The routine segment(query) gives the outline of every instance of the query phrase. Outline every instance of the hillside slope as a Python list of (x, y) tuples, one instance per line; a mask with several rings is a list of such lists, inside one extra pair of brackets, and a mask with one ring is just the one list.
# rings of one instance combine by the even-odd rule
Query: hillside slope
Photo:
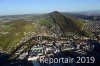
[(85, 22), (83, 20), (79, 19), (76, 17), (71, 16), (67, 17), (56, 11), (51, 13), (50, 12), (50, 17), (53, 21), (53, 22), (59, 26), (60, 26), (60, 29), (64, 32), (72, 32), (77, 33), (81, 35), (85, 35), (86, 37), (87, 33), (86, 32), (82, 30), (83, 25), (84, 27)]

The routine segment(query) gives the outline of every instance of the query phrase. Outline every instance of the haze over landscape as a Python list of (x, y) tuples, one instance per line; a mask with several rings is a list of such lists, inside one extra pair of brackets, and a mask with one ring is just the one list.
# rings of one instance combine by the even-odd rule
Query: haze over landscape
[(0, 0), (0, 66), (96, 66), (100, 64), (100, 0)]

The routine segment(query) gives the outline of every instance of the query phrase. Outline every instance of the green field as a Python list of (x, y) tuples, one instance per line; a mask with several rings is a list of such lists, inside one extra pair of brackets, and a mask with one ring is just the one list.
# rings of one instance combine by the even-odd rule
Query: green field
[(24, 33), (25, 31), (28, 32), (32, 32), (35, 28), (34, 29), (34, 24), (31, 23), (33, 22), (29, 22), (22, 20), (14, 20), (16, 21), (2, 23), (1, 21), (0, 26), (0, 46), (3, 50), (8, 51), (6, 50), (10, 47), (12, 47), (18, 43), (21, 39), (22, 38), (24, 37)]

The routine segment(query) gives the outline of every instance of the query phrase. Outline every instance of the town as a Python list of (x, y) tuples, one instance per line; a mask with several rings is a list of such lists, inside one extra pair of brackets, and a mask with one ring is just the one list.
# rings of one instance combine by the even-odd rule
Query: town
[[(15, 38), (18, 36), (22, 36), (16, 40), (18, 40), (18, 42), (13, 40), (12, 44), (9, 44), (5, 51), (0, 47), (0, 52), (1, 56), (0, 60), (5, 60), (1, 62), (0, 63), (4, 66), (28, 66), (26, 65), (35, 66), (66, 66), (66, 65), (70, 66), (74, 66), (81, 65), (82, 62), (79, 63), (81, 64), (76, 64), (77, 62), (77, 57), (83, 57), (90, 59), (87, 61), (89, 62), (84, 62), (85, 64), (83, 65), (86, 65), (86, 63), (90, 64), (93, 63), (99, 63), (100, 61), (100, 56), (99, 58), (100, 52), (99, 48), (100, 46), (100, 25), (99, 21), (93, 20), (89, 20), (81, 19), (86, 22), (85, 23), (82, 27), (81, 30), (88, 31), (91, 33), (89, 35), (92, 37), (83, 36), (77, 33), (73, 32), (63, 32), (58, 24), (55, 24), (53, 23), (53, 26), (50, 28), (49, 27), (52, 25), (47, 23), (46, 26), (42, 25), (42, 26), (40, 25), (42, 20), (44, 21), (42, 22), (49, 22), (48, 20), (49, 20), (50, 17), (48, 16), (45, 18), (45, 16), (38, 16), (28, 15), (28, 16), (4, 17), (3, 17), (0, 19), (2, 28), (6, 28), (5, 26), (9, 26), (7, 28), (12, 28), (13, 23), (15, 22), (12, 21), (18, 22), (18, 24), (19, 26), (21, 22), (22, 24), (20, 27), (21, 28), (22, 26), (23, 28), (23, 23), (24, 25), (24, 29), (20, 31), (16, 31), (18, 29), (14, 30), (13, 29), (17, 28), (16, 27), (15, 25), (11, 32), (10, 30), (0, 31), (0, 35), (2, 36), (3, 34), (4, 36), (9, 35), (9, 37), (17, 36)], [(48, 59), (52, 58), (57, 60), (57, 58), (70, 58), (68, 57), (72, 58), (67, 64), (60, 61), (57, 63), (45, 63), (46, 59), (45, 61), (46, 57)], [(41, 58), (44, 58), (44, 61), (41, 62)], [(16, 32), (13, 34), (13, 30), (14, 32), (15, 30)], [(10, 27), (9, 24), (11, 21), (12, 23), (11, 22)], [(50, 21), (52, 22), (51, 18)], [(66, 18), (65, 22), (67, 20)], [(61, 19), (63, 19), (62, 17)], [(63, 20), (62, 22), (64, 22)], [(26, 23), (25, 25), (24, 23)], [(58, 15), (59, 17), (59, 14)], [(61, 18), (61, 15), (60, 16)], [(24, 30), (26, 31), (23, 31)], [(21, 32), (22, 31), (24, 32)], [(62, 63), (59, 63), (60, 62)]]

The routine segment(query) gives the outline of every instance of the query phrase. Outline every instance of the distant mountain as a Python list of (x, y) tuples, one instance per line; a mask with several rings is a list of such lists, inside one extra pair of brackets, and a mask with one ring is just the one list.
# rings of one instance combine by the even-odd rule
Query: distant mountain
[(83, 14), (70, 12), (61, 12), (61, 14), (63, 14), (65, 16), (72, 16), (84, 19), (93, 19), (91, 18), (93, 17), (89, 16)]
[(98, 10), (96, 11), (88, 11), (76, 12), (61, 12), (61, 14), (63, 14), (65, 16), (72, 16), (80, 18), (86, 20), (95, 20), (100, 21), (100, 11)]
[(51, 13), (50, 12), (50, 17), (53, 21), (54, 23), (58, 25), (63, 32), (72, 32), (77, 33), (81, 35), (86, 35), (85, 31), (82, 30), (82, 28), (85, 23), (83, 20), (76, 18), (78, 17), (71, 16), (67, 17), (69, 16), (65, 16), (59, 12), (55, 11)]
[(100, 10), (90, 10), (92, 11), (87, 11), (77, 12), (80, 14), (90, 16), (100, 16)]

